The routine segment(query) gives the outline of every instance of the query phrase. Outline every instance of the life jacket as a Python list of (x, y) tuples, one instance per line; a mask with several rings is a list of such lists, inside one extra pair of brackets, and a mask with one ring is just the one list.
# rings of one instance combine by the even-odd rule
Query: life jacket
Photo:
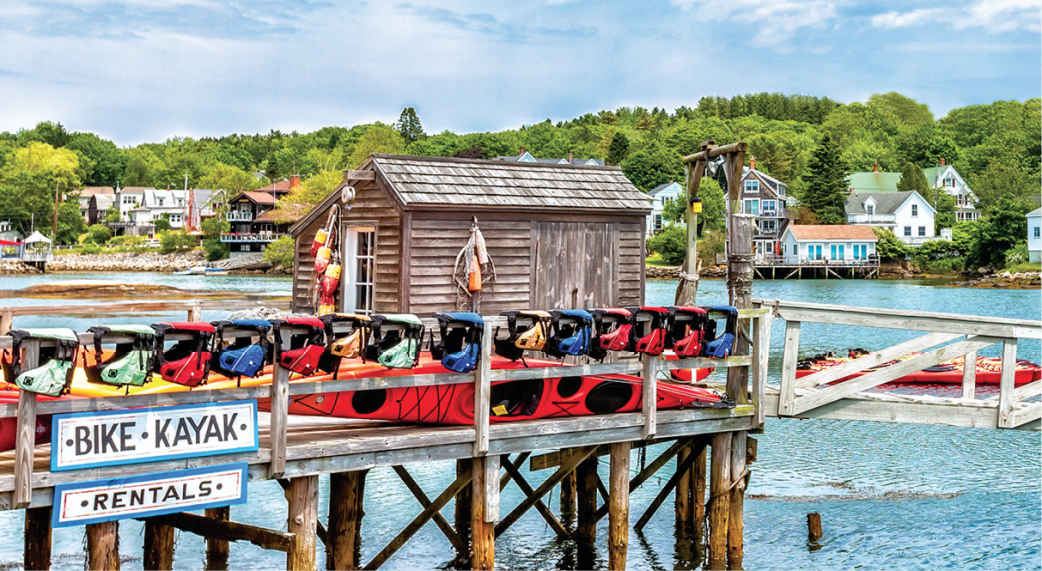
[(266, 364), (270, 351), (270, 344), (268, 334), (272, 327), (270, 321), (259, 319), (249, 319), (245, 320), (219, 321), (214, 323), (216, 338), (212, 368), (229, 377), (256, 377)]
[(560, 358), (569, 355), (584, 355), (588, 353), (592, 336), (593, 318), (591, 314), (585, 310), (573, 309), (569, 310), (555, 310), (551, 312), (551, 336), (544, 350), (549, 355)]
[(430, 349), (433, 358), (441, 360), (442, 365), (447, 369), (460, 373), (465, 373), (475, 369), (480, 359), (480, 342), (484, 327), (484, 321), (480, 315), (470, 312), (449, 312), (436, 314), (441, 335), (438, 343), (434, 342), (433, 333), (431, 334)]
[(318, 366), (320, 370), (330, 373), (336, 376), (343, 358), (356, 358), (360, 356), (366, 344), (367, 336), (367, 326), (370, 321), (368, 316), (359, 314), (329, 313), (321, 317), (325, 329), (327, 346)]
[[(85, 366), (86, 377), (89, 382), (109, 384), (119, 386), (140, 386), (149, 380), (154, 369), (155, 343), (155, 332), (150, 326), (142, 325), (91, 326), (87, 332), (93, 334), (94, 361)], [(102, 346), (107, 342), (115, 344), (115, 350), (107, 359), (103, 358)], [(129, 342), (118, 342), (114, 340), (130, 338)]]
[(363, 354), (365, 359), (377, 362), (387, 368), (413, 368), (418, 364), (420, 348), (423, 339), (424, 327), (419, 318), (410, 314), (379, 314), (373, 316), (369, 325), (370, 337)]
[(602, 359), (606, 356), (608, 351), (623, 351), (629, 347), (632, 328), (632, 312), (622, 308), (598, 308), (590, 311), (594, 320), (594, 334), (589, 352), (590, 356), (597, 359)]
[(549, 312), (536, 310), (529, 310), (525, 311), (509, 311), (501, 313), (507, 320), (507, 336), (503, 338), (499, 337), (500, 327), (496, 329), (494, 337), (494, 347), (497, 354), (513, 361), (517, 360), (523, 356), (525, 350), (542, 351), (545, 347), (549, 335), (551, 316)]
[(311, 375), (316, 372), (321, 358), (326, 351), (324, 323), (316, 317), (304, 316), (297, 316), (272, 321), (275, 360), (283, 367), (290, 371), (303, 375)]
[[(156, 334), (155, 369), (165, 381), (193, 387), (204, 383), (209, 372), (212, 355), (212, 341), (215, 329), (212, 324), (205, 322), (166, 322), (151, 325)], [(165, 343), (168, 336), (180, 337), (170, 349), (165, 349)]]
[[(702, 354), (707, 357), (724, 358), (730, 354), (736, 337), (737, 327), (738, 309), (732, 306), (722, 305), (720, 306), (706, 306), (707, 317), (703, 336), (704, 344)], [(722, 316), (725, 320), (725, 328), (724, 332), (718, 332), (716, 319)]]
[(707, 313), (703, 308), (687, 306), (674, 306), (670, 308), (669, 325), (669, 343), (678, 358), (698, 357), (702, 354), (704, 329), (707, 318)]
[(668, 333), (667, 326), (670, 311), (664, 307), (643, 306), (639, 307), (628, 308), (633, 314), (634, 329), (631, 333), (631, 350), (638, 353), (652, 355), (659, 355), (665, 350)]
[[(75, 332), (67, 328), (41, 328), (37, 329), (13, 330), (9, 333), (12, 339), (11, 361), (10, 368), (15, 377), (14, 382), (21, 390), (56, 397), (66, 392), (75, 370), (74, 365), (80, 343)], [(39, 363), (35, 368), (22, 371), (20, 364), (22, 343), (29, 339), (40, 340)]]

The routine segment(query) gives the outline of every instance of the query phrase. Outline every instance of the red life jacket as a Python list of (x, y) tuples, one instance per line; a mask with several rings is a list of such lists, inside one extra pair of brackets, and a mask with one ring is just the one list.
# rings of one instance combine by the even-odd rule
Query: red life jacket
[[(164, 322), (151, 325), (156, 332), (156, 370), (164, 380), (187, 386), (194, 387), (204, 383), (209, 372), (212, 340), (215, 329), (209, 322)], [(172, 335), (188, 336), (184, 339), (180, 339), (169, 349), (164, 349), (167, 337)]]
[(674, 351), (678, 358), (696, 357), (701, 354), (703, 346), (703, 329), (708, 313), (700, 307), (678, 306), (671, 308), (670, 322), (669, 326), (670, 338)]
[(643, 306), (638, 308), (628, 308), (634, 315), (634, 332), (630, 335), (635, 337), (633, 344), (633, 350), (638, 353), (653, 355), (659, 355), (665, 350), (668, 331), (666, 327), (669, 316), (669, 310), (664, 307)]
[(289, 317), (285, 319), (273, 321), (272, 326), (277, 363), (290, 371), (305, 375), (314, 374), (325, 351), (325, 331), (324, 324), (320, 319), (313, 317)]

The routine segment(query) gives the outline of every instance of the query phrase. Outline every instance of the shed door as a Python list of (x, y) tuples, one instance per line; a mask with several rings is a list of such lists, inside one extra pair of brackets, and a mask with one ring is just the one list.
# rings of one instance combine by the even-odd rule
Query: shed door
[(615, 224), (610, 223), (533, 222), (533, 253), (531, 284), (532, 307), (541, 309), (568, 308), (588, 308), (614, 305), (616, 297), (617, 265)]

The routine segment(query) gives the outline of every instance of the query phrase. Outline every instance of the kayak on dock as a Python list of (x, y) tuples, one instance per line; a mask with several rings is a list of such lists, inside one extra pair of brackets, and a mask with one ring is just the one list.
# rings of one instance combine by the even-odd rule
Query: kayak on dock
[[(887, 382), (891, 384), (962, 384), (965, 357), (958, 357)], [(867, 353), (861, 349), (851, 349), (845, 357), (837, 356), (831, 353), (823, 354), (799, 361), (796, 372), (796, 378), (802, 378), (823, 370), (846, 363)], [(976, 362), (976, 385), (998, 385), (1001, 379), (1001, 358), (978, 356)], [(1025, 360), (1018, 360), (1013, 383), (1018, 386), (1042, 379), (1042, 367), (1035, 363)], [(913, 357), (921, 353), (912, 353), (897, 360), (893, 360), (859, 372), (853, 373), (835, 382), (849, 380)]]

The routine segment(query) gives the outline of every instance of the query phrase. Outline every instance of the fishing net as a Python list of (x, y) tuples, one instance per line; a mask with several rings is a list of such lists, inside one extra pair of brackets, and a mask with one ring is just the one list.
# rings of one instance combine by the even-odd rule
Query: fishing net
[(485, 286), (495, 282), (496, 275), (494, 262), (488, 252), (485, 240), (482, 233), (475, 220), (470, 231), (470, 236), (467, 243), (461, 250), (457, 256), (454, 268), (453, 279), (456, 285), (456, 306), (457, 310), (471, 309), (475, 294)]

